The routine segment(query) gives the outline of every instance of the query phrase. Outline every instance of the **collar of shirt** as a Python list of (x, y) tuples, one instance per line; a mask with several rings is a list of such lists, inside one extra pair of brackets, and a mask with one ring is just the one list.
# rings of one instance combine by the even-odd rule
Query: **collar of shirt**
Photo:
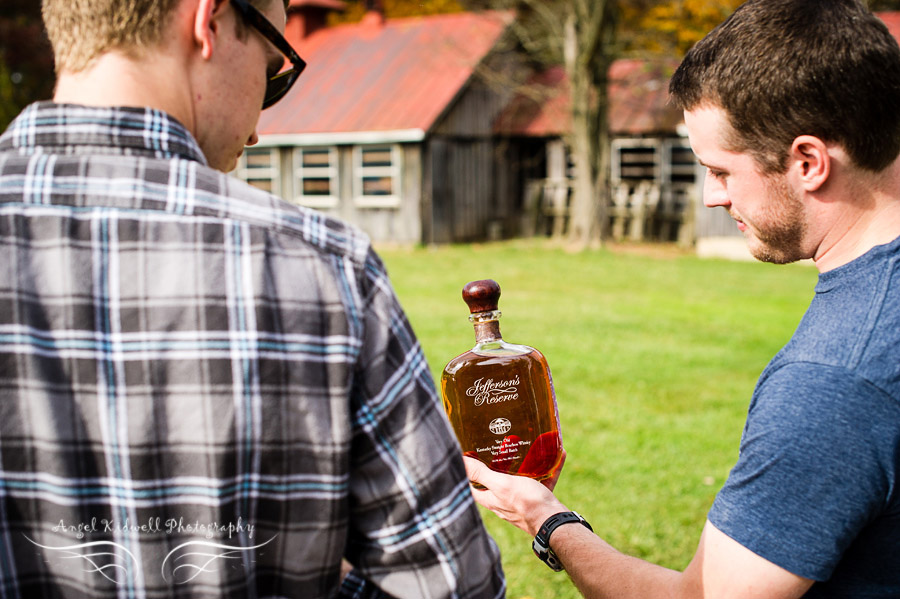
[(78, 146), (90, 146), (94, 154), (142, 155), (164, 158), (180, 157), (207, 165), (206, 160), (196, 141), (183, 125), (166, 113), (152, 108), (126, 107), (97, 107), (47, 102), (37, 102), (25, 108), (0, 138), (0, 151), (14, 150), (25, 153), (40, 151), (64, 153)]

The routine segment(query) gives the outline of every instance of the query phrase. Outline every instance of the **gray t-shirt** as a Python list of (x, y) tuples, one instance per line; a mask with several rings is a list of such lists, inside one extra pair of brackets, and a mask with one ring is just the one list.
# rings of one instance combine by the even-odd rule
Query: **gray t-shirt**
[(900, 238), (820, 277), (814, 298), (791, 341), (773, 359), (762, 374), (753, 395), (741, 443), (739, 459), (708, 515), (712, 524), (750, 550), (795, 574), (818, 581), (806, 597), (900, 597), (900, 491), (897, 487), (900, 460)]

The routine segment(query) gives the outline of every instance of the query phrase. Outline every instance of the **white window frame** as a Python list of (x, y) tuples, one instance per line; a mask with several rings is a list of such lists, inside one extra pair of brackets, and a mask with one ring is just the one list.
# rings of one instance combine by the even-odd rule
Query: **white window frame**
[[(697, 160), (687, 139), (681, 140), (668, 139), (663, 142), (663, 168), (662, 179), (668, 184), (674, 184), (678, 183), (692, 185), (696, 182)], [(674, 158), (676, 152), (688, 152), (694, 158), (689, 162), (680, 162), (675, 165)], [(677, 182), (673, 180), (676, 176), (688, 176), (692, 177), (692, 181)]]
[[(338, 149), (333, 146), (301, 146), (295, 148), (293, 154), (293, 167), (294, 179), (297, 189), (293, 201), (303, 206), (322, 209), (335, 208), (339, 205)], [(331, 195), (305, 195), (303, 184), (304, 178), (329, 178)], [(303, 166), (303, 153), (310, 150), (320, 151), (327, 150), (329, 158), (328, 166), (316, 167)]]
[[(401, 203), (400, 189), (401, 181), (401, 164), (402, 154), (400, 144), (372, 144), (370, 145), (358, 145), (353, 148), (353, 188), (355, 205), (362, 208), (399, 208)], [(389, 195), (363, 195), (363, 179), (368, 176), (383, 177), (387, 176), (391, 178), (393, 194)], [(390, 150), (391, 160), (391, 166), (363, 166), (362, 162), (363, 150), (385, 148)]]
[[(250, 184), (250, 179), (266, 179), (271, 181), (271, 189), (270, 193), (281, 196), (280, 157), (280, 150), (278, 146), (260, 147), (246, 147), (239, 160), (236, 174), (238, 178)], [(270, 159), (270, 167), (248, 167), (248, 157), (252, 154), (262, 153), (265, 149), (268, 151)]]
[(645, 179), (659, 182), (662, 180), (661, 163), (664, 159), (660, 145), (659, 140), (652, 138), (621, 138), (612, 140), (611, 180), (614, 182), (644, 180), (623, 176), (623, 154), (629, 150), (645, 149), (649, 148), (653, 150), (653, 159), (652, 176)]

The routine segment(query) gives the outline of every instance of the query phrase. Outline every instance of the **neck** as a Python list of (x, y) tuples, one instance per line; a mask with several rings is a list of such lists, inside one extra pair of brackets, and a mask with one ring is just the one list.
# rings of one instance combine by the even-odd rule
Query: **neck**
[(852, 185), (843, 190), (843, 199), (829, 203), (829, 207), (836, 215), (815, 254), (814, 260), (819, 271), (825, 272), (846, 264), (864, 254), (876, 246), (886, 244), (900, 237), (900, 158), (883, 172), (876, 174), (865, 173)]
[(153, 60), (142, 60), (118, 51), (109, 51), (98, 58), (86, 69), (76, 72), (63, 72), (59, 74), (53, 100), (58, 103), (67, 103), (91, 106), (122, 106), (155, 108), (171, 115), (193, 132), (194, 128), (190, 90), (177, 83), (188, 79), (182, 76), (178, 61), (162, 52), (153, 54)]

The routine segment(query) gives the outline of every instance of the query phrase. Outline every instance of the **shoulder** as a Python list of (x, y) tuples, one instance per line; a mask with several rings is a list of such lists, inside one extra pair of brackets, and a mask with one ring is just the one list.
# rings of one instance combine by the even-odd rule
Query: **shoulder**
[(254, 187), (232, 176), (203, 167), (200, 172), (210, 181), (197, 180), (198, 190), (208, 189), (212, 193), (204, 198), (204, 203), (195, 207), (195, 214), (213, 213), (217, 216), (236, 220), (252, 226), (262, 227), (272, 234), (295, 239), (326, 255), (348, 259), (361, 268), (370, 260), (371, 247), (370, 238), (360, 229), (344, 221), (307, 208), (292, 204), (274, 195)]
[(880, 432), (896, 441), (900, 436), (900, 402), (884, 388), (855, 371), (842, 366), (800, 361), (794, 361), (769, 367), (761, 378), (754, 392), (745, 433), (777, 434), (789, 437), (802, 433), (801, 441), (813, 443), (852, 436), (862, 439), (871, 438), (874, 432)]
[(819, 365), (833, 375), (844, 372), (868, 382), (884, 391), (900, 403), (900, 369), (897, 362), (897, 348), (900, 344), (900, 245), (899, 239), (892, 243), (876, 248), (863, 257), (843, 267), (820, 275), (814, 298), (791, 340), (773, 359), (762, 375), (761, 382), (781, 369), (789, 368), (789, 372), (803, 374)]

